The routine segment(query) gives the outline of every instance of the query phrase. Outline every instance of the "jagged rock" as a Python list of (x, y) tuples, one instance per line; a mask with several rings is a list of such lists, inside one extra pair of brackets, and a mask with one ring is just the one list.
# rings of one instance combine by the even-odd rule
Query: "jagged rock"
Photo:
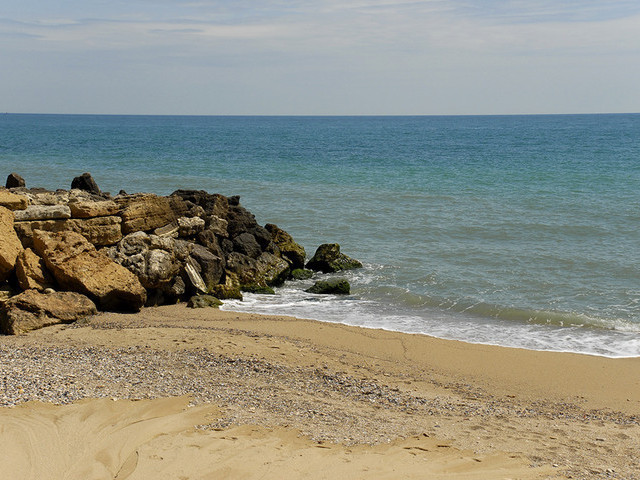
[(337, 244), (324, 244), (319, 246), (311, 260), (307, 263), (306, 268), (325, 273), (330, 273), (350, 269), (361, 268), (362, 264), (357, 260), (351, 258), (340, 252), (340, 246)]
[(100, 196), (101, 192), (97, 184), (93, 178), (90, 173), (83, 173), (81, 176), (75, 177), (72, 181), (71, 188), (83, 190)]
[(7, 190), (0, 189), (0, 206), (14, 211), (19, 210), (23, 210), (27, 208), (29, 200), (27, 196), (13, 193)]
[(206, 225), (207, 229), (212, 231), (216, 235), (222, 237), (228, 237), (228, 233), (227, 229), (228, 227), (228, 223), (225, 219), (218, 217), (214, 215), (211, 215), (206, 218)]
[[(214, 233), (211, 229), (206, 229), (199, 234), (197, 238), (199, 243), (210, 251), (217, 256), (222, 258), (224, 260), (225, 253), (219, 243), (218, 239)], [(233, 244), (229, 241), (231, 244), (231, 248), (228, 253), (230, 253), (233, 249)]]
[(35, 290), (26, 290), (26, 291), (9, 299), (0, 308), (0, 328), (3, 333), (15, 335), (52, 325), (63, 323), (71, 323), (80, 319), (84, 319), (97, 313), (95, 304), (86, 296), (73, 292), (57, 292), (49, 294), (40, 293)]
[(6, 181), (6, 188), (16, 188), (25, 187), (26, 185), (24, 178), (22, 177), (18, 174), (14, 172), (14, 173), (9, 174)]
[(47, 220), (20, 222), (16, 222), (14, 226), (17, 233), (24, 247), (32, 247), (33, 243), (33, 230), (42, 230), (52, 232), (71, 231), (82, 234), (87, 240), (97, 246), (103, 246), (112, 245), (118, 242), (122, 237), (120, 217), (114, 216), (83, 219), (53, 220)]
[(96, 251), (95, 247), (80, 234), (73, 232), (60, 232), (56, 233), (37, 230), (33, 233), (34, 243), (34, 249), (44, 260), (48, 270), (52, 273), (59, 285), (63, 288), (85, 294), (96, 301), (101, 309), (121, 311), (138, 311), (144, 304), (146, 300), (146, 291), (134, 274), (108, 257), (104, 253)]
[(0, 308), (2, 304), (3, 304), (10, 298), (14, 295), (13, 289), (12, 288), (9, 284), (5, 283), (6, 284), (0, 285)]
[(227, 280), (230, 284), (238, 287), (242, 290), (249, 291), (255, 291), (257, 287), (277, 286), (281, 285), (287, 277), (290, 271), (288, 262), (267, 252), (263, 252), (257, 260), (237, 252), (232, 252), (227, 258), (226, 269), (225, 271)]
[(192, 296), (187, 303), (187, 307), (192, 308), (204, 308), (208, 307), (219, 308), (223, 303), (218, 299), (211, 295), (205, 295), (200, 295)]
[(14, 213), (5, 207), (0, 207), (0, 281), (6, 280), (11, 272), (14, 268), (18, 254), (24, 249), (14, 229)]
[(183, 201), (192, 203), (193, 205), (197, 205), (203, 208), (206, 215), (214, 215), (222, 218), (226, 218), (227, 213), (229, 206), (228, 200), (225, 196), (218, 194), (211, 194), (203, 190), (178, 190), (173, 192), (170, 197), (180, 197)]
[(297, 280), (304, 280), (309, 279), (313, 277), (314, 273), (312, 270), (297, 268), (299, 269), (296, 269), (292, 270), (290, 275), (292, 279)]
[(70, 202), (68, 205), (70, 209), (72, 218), (80, 218), (84, 219), (88, 218), (103, 217), (115, 215), (119, 212), (119, 206), (114, 201), (108, 200), (104, 200), (102, 201), (86, 201)]
[(34, 289), (39, 291), (43, 291), (54, 286), (54, 279), (47, 270), (43, 259), (36, 254), (28, 247), (18, 255), (15, 268), (16, 274), (20, 288), (24, 290)]
[(205, 222), (202, 218), (196, 217), (182, 217), (178, 218), (177, 222), (179, 229), (179, 237), (186, 238), (195, 236), (199, 233), (203, 231), (205, 227)]
[(52, 192), (48, 190), (39, 188), (34, 188), (22, 192), (29, 200), (29, 205), (45, 205), (49, 206), (56, 205), (66, 205), (69, 203), (70, 195), (70, 191), (59, 190), (55, 192)]
[(208, 249), (202, 245), (194, 244), (191, 251), (190, 256), (200, 267), (200, 274), (208, 290), (214, 285), (218, 284), (224, 274), (224, 269), (225, 263), (223, 258), (213, 253)]
[(252, 258), (257, 258), (262, 253), (262, 249), (256, 239), (252, 234), (246, 232), (236, 236), (233, 240), (234, 250)]
[(191, 283), (195, 288), (203, 293), (207, 291), (207, 288), (202, 278), (199, 273), (196, 269), (191, 263), (187, 262), (185, 265), (185, 271)]
[(295, 242), (291, 235), (274, 224), (268, 224), (264, 227), (270, 234), (272, 240), (276, 245), (280, 251), (282, 257), (289, 261), (292, 269), (302, 269), (304, 266), (306, 258), (306, 254), (305, 250), (302, 246)]
[(123, 209), (121, 214), (122, 220), (122, 231), (125, 235), (133, 232), (144, 231), (151, 231), (157, 228), (162, 227), (177, 220), (174, 213), (167, 198), (151, 194), (143, 194), (124, 197), (116, 197), (116, 201)]
[(236, 205), (229, 207), (228, 213), (226, 218), (228, 222), (228, 226), (227, 229), (231, 238), (234, 238), (239, 235), (246, 232), (250, 233), (259, 226), (255, 220), (255, 216), (243, 207)]
[(350, 287), (349, 283), (346, 279), (334, 278), (333, 279), (323, 280), (318, 281), (311, 287), (304, 291), (308, 293), (319, 294), (327, 294), (348, 295), (350, 292)]
[(22, 221), (45, 220), (63, 219), (67, 219), (71, 218), (71, 209), (66, 205), (31, 205), (23, 210), (19, 210), (15, 212), (15, 221)]
[(171, 223), (162, 227), (154, 229), (154, 234), (160, 237), (165, 237), (178, 238), (179, 232), (179, 227), (177, 223)]
[(165, 289), (169, 287), (175, 278), (180, 272), (189, 252), (182, 244), (170, 237), (159, 237), (155, 235), (149, 235), (144, 232), (135, 232), (126, 236), (116, 245), (107, 250), (107, 255), (113, 260), (135, 274), (146, 289)]

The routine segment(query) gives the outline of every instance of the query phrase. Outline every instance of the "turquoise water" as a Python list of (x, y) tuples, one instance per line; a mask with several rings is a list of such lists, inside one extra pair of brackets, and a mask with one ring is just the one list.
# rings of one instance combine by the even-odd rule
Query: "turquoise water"
[(72, 177), (89, 170), (102, 189), (116, 194), (120, 189), (166, 194), (183, 187), (241, 196), (243, 205), (256, 214), (259, 223), (275, 223), (290, 232), (311, 254), (321, 242), (339, 242), (344, 252), (365, 262), (365, 269), (349, 273), (354, 293), (348, 298), (316, 297), (302, 293), (305, 282), (288, 284), (274, 297), (248, 295), (244, 302), (225, 305), (230, 309), (286, 314), (492, 344), (613, 356), (640, 356), (640, 115), (589, 115), (454, 117), (148, 117), (36, 115), (0, 115), (0, 175), (18, 171), (31, 187), (69, 188)]

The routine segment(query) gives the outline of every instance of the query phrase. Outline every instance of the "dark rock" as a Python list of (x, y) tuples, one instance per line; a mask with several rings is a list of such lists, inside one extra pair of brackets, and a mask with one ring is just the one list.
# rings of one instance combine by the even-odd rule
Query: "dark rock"
[(289, 261), (293, 270), (303, 268), (306, 258), (306, 253), (304, 248), (294, 241), (293, 237), (285, 231), (273, 224), (266, 224), (265, 229), (270, 233), (272, 241), (277, 245), (282, 257)]
[(221, 257), (216, 255), (202, 245), (194, 244), (191, 251), (190, 256), (200, 269), (199, 273), (208, 289), (219, 283), (224, 273), (225, 262)]
[(204, 308), (209, 307), (218, 308), (224, 303), (215, 297), (211, 295), (197, 295), (191, 297), (187, 303), (187, 307), (192, 308)]
[(246, 232), (239, 235), (233, 239), (234, 250), (238, 252), (248, 256), (252, 258), (256, 258), (262, 253), (262, 249), (256, 239), (252, 234)]
[(177, 197), (188, 204), (190, 203), (192, 207), (187, 207), (188, 209), (193, 207), (194, 205), (201, 207), (204, 211), (205, 215), (214, 215), (225, 219), (229, 206), (228, 198), (219, 194), (211, 194), (203, 190), (177, 190), (172, 193), (170, 197)]
[(101, 193), (100, 189), (95, 181), (92, 177), (90, 173), (83, 173), (81, 176), (75, 177), (72, 181), (71, 188), (83, 190), (89, 192), (93, 194), (100, 195)]
[(259, 226), (255, 219), (255, 216), (243, 207), (238, 205), (230, 206), (227, 216), (228, 225), (227, 228), (230, 237), (233, 238), (245, 232), (251, 232), (259, 227)]
[(312, 270), (298, 268), (291, 271), (291, 278), (295, 280), (304, 280), (309, 279), (313, 277), (314, 273)]
[(347, 256), (340, 252), (340, 246), (337, 244), (324, 244), (319, 246), (311, 260), (307, 263), (306, 268), (325, 273), (330, 273), (349, 269), (362, 268), (362, 263)]
[(77, 320), (86, 318), (97, 313), (96, 305), (87, 297), (78, 293), (70, 292), (57, 292), (46, 294), (33, 290), (27, 290), (11, 298), (0, 307), (0, 331), (5, 334), (19, 334), (59, 323), (71, 323)]
[(349, 282), (345, 279), (335, 278), (336, 279), (323, 280), (315, 282), (313, 286), (306, 290), (304, 290), (308, 293), (319, 294), (325, 294), (348, 295), (350, 292), (350, 286)]
[(19, 174), (15, 173), (12, 173), (8, 175), (6, 182), (6, 188), (16, 188), (25, 187), (26, 185), (25, 180)]

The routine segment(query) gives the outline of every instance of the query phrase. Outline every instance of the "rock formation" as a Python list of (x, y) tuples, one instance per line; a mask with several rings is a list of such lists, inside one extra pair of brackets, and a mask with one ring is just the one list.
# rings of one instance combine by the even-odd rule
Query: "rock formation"
[[(31, 292), (27, 297), (45, 299), (36, 293), (64, 290), (84, 295), (95, 302), (100, 310), (137, 311), (144, 305), (155, 305), (187, 300), (195, 295), (208, 294), (220, 299), (235, 298), (242, 299), (242, 292), (274, 293), (273, 288), (292, 278), (310, 278), (313, 272), (305, 269), (306, 251), (285, 231), (273, 224), (259, 225), (253, 215), (240, 204), (240, 197), (229, 197), (200, 190), (178, 190), (167, 196), (143, 193), (127, 194), (123, 191), (115, 197), (101, 191), (89, 173), (73, 179), (71, 190), (50, 191), (39, 188), (26, 189), (18, 174), (13, 174), (7, 179), (8, 189), (0, 189), (0, 287), (5, 319), (23, 317), (26, 303), (10, 302), (20, 291)], [(329, 272), (360, 267), (360, 263), (341, 253), (338, 244), (327, 244), (320, 247), (306, 267), (316, 271)], [(44, 325), (51, 320), (29, 321), (23, 324)], [(26, 331), (29, 327), (7, 327), (5, 331)], [(37, 313), (36, 317), (57, 318), (61, 316)], [(19, 325), (18, 321), (6, 320), (4, 324)], [(47, 297), (48, 303), (63, 297)]]

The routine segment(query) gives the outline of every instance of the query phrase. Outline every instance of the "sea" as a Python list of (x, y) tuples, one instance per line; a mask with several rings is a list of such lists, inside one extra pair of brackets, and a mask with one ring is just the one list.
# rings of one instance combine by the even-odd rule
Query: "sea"
[(271, 296), (246, 294), (243, 301), (227, 301), (223, 309), (286, 315), (479, 343), (537, 350), (571, 352), (609, 357), (640, 357), (640, 114), (481, 116), (273, 116), (123, 116), (0, 114), (0, 177), (15, 171), (24, 177), (28, 187), (70, 188), (72, 178), (89, 171), (103, 191), (149, 192), (166, 195), (178, 189), (201, 189), (226, 195), (241, 195), (241, 204), (254, 213), (260, 224), (274, 223), (289, 232), (311, 255), (321, 243), (340, 243), (342, 252), (363, 262), (364, 268), (335, 275), (349, 279), (352, 290), (349, 296), (323, 296), (304, 293), (313, 280), (288, 282)]

